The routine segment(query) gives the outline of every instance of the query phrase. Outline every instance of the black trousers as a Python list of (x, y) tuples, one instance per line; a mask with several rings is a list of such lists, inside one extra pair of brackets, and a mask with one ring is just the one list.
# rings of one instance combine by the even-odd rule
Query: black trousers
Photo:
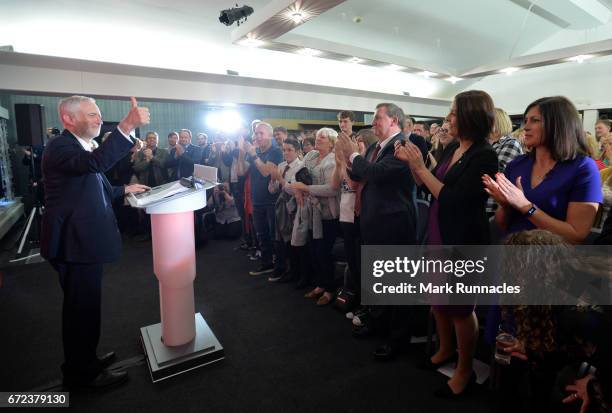
[(347, 287), (351, 289), (355, 294), (356, 299), (360, 304), (361, 292), (361, 273), (360, 269), (361, 265), (361, 242), (359, 222), (359, 218), (357, 216), (354, 223), (340, 222), (341, 227), (344, 239), (344, 248), (350, 275)]
[(76, 263), (52, 260), (51, 264), (59, 274), (59, 279), (64, 295), (62, 318), (62, 333), (65, 361), (62, 367), (65, 380), (88, 382), (97, 376), (102, 370), (98, 360), (96, 352), (100, 335), (101, 291), (101, 283), (103, 271), (103, 263)]

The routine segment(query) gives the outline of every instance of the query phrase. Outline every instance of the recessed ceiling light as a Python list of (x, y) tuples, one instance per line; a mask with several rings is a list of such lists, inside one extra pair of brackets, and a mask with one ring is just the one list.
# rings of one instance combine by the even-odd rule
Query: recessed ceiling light
[(397, 71), (403, 70), (404, 68), (404, 67), (399, 65), (393, 64), (389, 64), (384, 67), (388, 70)]
[(295, 24), (299, 24), (303, 22), (305, 17), (304, 15), (305, 14), (300, 11), (292, 11), (294, 12), (289, 12), (289, 17)]
[(258, 47), (263, 46), (264, 42), (258, 39), (252, 37), (248, 37), (240, 41), (239, 43), (244, 46), (251, 47)]
[(322, 52), (318, 50), (309, 48), (302, 48), (297, 51), (297, 53), (302, 54), (300, 55), (311, 56), (309, 57), (320, 55)]
[(508, 68), (501, 69), (500, 72), (503, 73), (508, 74), (506, 75), (511, 75), (515, 72), (519, 70), (519, 68), (515, 67), (506, 67)]
[(457, 77), (453, 76), (451, 76), (445, 79), (453, 84), (457, 83), (459, 81), (464, 79)]
[(593, 55), (577, 55), (579, 56), (575, 56), (568, 59), (569, 61), (573, 61), (579, 63), (581, 63), (594, 57)]
[(433, 72), (431, 72), (426, 70), (424, 71), (419, 73), (419, 75), (424, 76), (422, 77), (428, 78), (433, 76), (437, 76), (437, 73)]
[(353, 57), (348, 60), (351, 63), (357, 64), (362, 62), (364, 60), (357, 57)]

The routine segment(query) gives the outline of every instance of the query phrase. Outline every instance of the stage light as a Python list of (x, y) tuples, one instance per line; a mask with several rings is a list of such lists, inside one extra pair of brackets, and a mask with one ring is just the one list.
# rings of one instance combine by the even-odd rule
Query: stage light
[(219, 21), (227, 26), (231, 26), (236, 21), (238, 26), (245, 21), (246, 21), (248, 16), (252, 14), (255, 11), (252, 7), (244, 5), (245, 6), (223, 10), (220, 12)]
[(209, 113), (206, 117), (206, 123), (207, 127), (215, 131), (219, 131), (229, 133), (235, 132), (242, 126), (243, 120), (241, 116), (237, 111), (229, 110), (224, 110), (222, 111), (216, 111)]

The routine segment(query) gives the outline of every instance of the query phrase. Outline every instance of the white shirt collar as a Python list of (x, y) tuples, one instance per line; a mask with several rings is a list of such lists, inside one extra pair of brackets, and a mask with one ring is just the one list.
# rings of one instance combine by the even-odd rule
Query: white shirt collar
[(83, 148), (85, 150), (89, 152), (93, 152), (93, 148), (91, 143), (89, 143), (75, 134), (73, 133), (72, 133)]
[(387, 138), (378, 144), (380, 147), (379, 154), (389, 142), (399, 134), (401, 133), (401, 131)]

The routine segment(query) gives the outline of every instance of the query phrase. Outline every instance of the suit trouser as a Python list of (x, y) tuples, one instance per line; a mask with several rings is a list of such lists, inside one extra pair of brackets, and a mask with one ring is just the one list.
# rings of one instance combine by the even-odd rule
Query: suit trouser
[(59, 280), (64, 293), (62, 320), (62, 332), (65, 362), (61, 367), (65, 378), (74, 380), (89, 381), (96, 377), (102, 370), (96, 355), (100, 334), (101, 293), (101, 284), (103, 269), (103, 263), (76, 263), (52, 260), (51, 264), (59, 274)]
[(343, 233), (345, 254), (350, 274), (347, 287), (352, 289), (358, 302), (360, 303), (361, 293), (361, 273), (360, 269), (361, 265), (361, 242), (359, 222), (359, 218), (355, 217), (355, 223), (339, 222)]
[[(272, 257), (274, 252), (278, 252), (278, 241), (275, 241), (275, 205), (253, 205), (253, 220), (262, 256), (261, 261), (264, 266), (272, 265), (273, 261)], [(277, 263), (277, 267), (280, 271), (285, 269), (278, 267), (278, 260)]]

